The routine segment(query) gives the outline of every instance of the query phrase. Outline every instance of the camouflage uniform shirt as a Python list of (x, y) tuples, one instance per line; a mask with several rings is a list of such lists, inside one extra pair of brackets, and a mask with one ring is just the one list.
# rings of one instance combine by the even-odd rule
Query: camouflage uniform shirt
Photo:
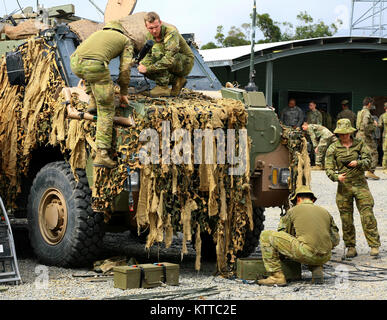
[(73, 55), (76, 55), (80, 58), (102, 61), (107, 66), (111, 60), (119, 56), (120, 56), (120, 73), (118, 81), (122, 95), (128, 95), (128, 88), (130, 81), (130, 73), (133, 62), (134, 46), (131, 40), (120, 32), (113, 30), (102, 30), (94, 33), (83, 42), (76, 50)]
[(283, 231), (295, 237), (301, 242), (316, 250), (319, 254), (329, 254), (333, 247), (339, 245), (340, 238), (338, 233), (338, 229), (333, 218), (326, 209), (313, 204), (313, 202), (309, 200), (305, 200), (304, 202), (290, 209), (285, 216), (281, 218), (278, 228), (278, 231)]
[(317, 110), (313, 111), (309, 111), (307, 114), (307, 121), (309, 124), (313, 124), (322, 125), (322, 120), (323, 120), (321, 112)]
[(319, 144), (319, 142), (326, 142), (327, 145), (331, 139), (335, 136), (332, 132), (323, 126), (322, 125), (314, 124), (310, 124), (308, 125), (308, 129), (307, 131), (311, 139), (314, 148), (316, 148)]
[(376, 128), (375, 124), (369, 109), (367, 107), (363, 107), (363, 109), (362, 110), (358, 112), (356, 127), (359, 131), (359, 133), (360, 133), (366, 137), (372, 139), (372, 136)]
[[(177, 30), (176, 28), (162, 25), (161, 28), (161, 41), (154, 46), (151, 52), (147, 54), (145, 58), (140, 63), (147, 67), (147, 72), (152, 73), (165, 70), (172, 70), (175, 63), (175, 58), (176, 54), (180, 54), (189, 58), (193, 64), (194, 58), (194, 54), (185, 40)], [(149, 33), (148, 33), (146, 37), (147, 40), (152, 40), (156, 42), (155, 38)]]

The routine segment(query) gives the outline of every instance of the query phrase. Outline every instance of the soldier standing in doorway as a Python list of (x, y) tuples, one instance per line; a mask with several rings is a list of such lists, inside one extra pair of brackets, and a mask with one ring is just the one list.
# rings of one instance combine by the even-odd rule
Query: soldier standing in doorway
[(316, 109), (316, 107), (317, 105), (315, 101), (311, 101), (309, 104), (309, 107), (310, 111), (308, 111), (307, 116), (307, 120), (306, 120), (308, 124), (313, 124), (322, 125), (322, 115), (320, 111)]
[(367, 97), (363, 100), (363, 109), (358, 112), (357, 118), (357, 122), (356, 126), (358, 130), (356, 138), (364, 140), (364, 141), (370, 152), (372, 161), (370, 169), (366, 173), (366, 178), (375, 180), (379, 180), (380, 178), (374, 174), (378, 163), (378, 156), (377, 145), (373, 135), (375, 130), (378, 126), (378, 122), (373, 119), (370, 110), (375, 107), (374, 104), (374, 99)]
[(299, 108), (296, 104), (296, 100), (294, 99), (290, 99), (288, 105), (283, 111), (280, 118), (281, 122), (286, 126), (293, 127), (291, 128), (297, 129), (295, 128), (300, 128), (302, 124), (304, 121), (304, 113), (301, 108)]
[(348, 100), (343, 100), (341, 103), (342, 107), (342, 111), (337, 115), (337, 120), (344, 119), (349, 119), (351, 122), (352, 127), (355, 127), (356, 125), (356, 116), (354, 112), (350, 109), (349, 102)]

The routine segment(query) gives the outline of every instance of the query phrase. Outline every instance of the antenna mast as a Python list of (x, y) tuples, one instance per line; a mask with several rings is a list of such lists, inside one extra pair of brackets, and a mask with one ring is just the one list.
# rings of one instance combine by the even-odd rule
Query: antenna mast
[(245, 88), (246, 91), (258, 91), (258, 88), (255, 82), (255, 76), (256, 74), (254, 61), (255, 51), (255, 42), (256, 22), (257, 11), (256, 8), (256, 0), (254, 0), (253, 15), (252, 20), (252, 33), (251, 46), (250, 67), (250, 71), (249, 82), (247, 86)]

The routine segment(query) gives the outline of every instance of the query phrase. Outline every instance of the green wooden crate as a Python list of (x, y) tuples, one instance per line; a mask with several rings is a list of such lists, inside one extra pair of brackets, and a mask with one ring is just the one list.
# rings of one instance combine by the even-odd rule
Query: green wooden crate
[[(124, 266), (114, 267), (114, 287), (119, 288), (124, 290), (128, 289), (143, 288), (152, 288), (160, 286), (164, 282), (168, 285), (174, 286), (179, 285), (179, 265), (170, 263), (160, 263), (156, 264), (145, 264), (133, 266)], [(143, 278), (141, 282), (141, 267), (143, 270)], [(164, 272), (163, 265), (165, 268), (166, 280), (164, 280)]]
[[(244, 280), (254, 280), (262, 278), (269, 275), (266, 270), (263, 263), (263, 259), (251, 258), (243, 258), (237, 260), (237, 277)], [(297, 262), (289, 260), (282, 260), (281, 263), (282, 269), (287, 280), (292, 281), (301, 280), (301, 264)]]

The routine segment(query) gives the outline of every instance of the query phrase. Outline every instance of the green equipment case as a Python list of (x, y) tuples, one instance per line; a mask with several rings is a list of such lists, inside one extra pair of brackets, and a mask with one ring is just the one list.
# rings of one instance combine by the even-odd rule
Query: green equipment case
[[(243, 258), (237, 260), (237, 277), (244, 280), (257, 280), (269, 275), (266, 270), (263, 263), (263, 259), (251, 258)], [(282, 260), (281, 263), (282, 269), (287, 281), (294, 281), (301, 280), (301, 264), (297, 262), (290, 260)]]
[(179, 285), (179, 265), (170, 263), (157, 263), (153, 264), (148, 264), (114, 267), (114, 287), (119, 288), (124, 290), (128, 289), (143, 288), (152, 288), (160, 286), (164, 283), (171, 286), (175, 286)]

